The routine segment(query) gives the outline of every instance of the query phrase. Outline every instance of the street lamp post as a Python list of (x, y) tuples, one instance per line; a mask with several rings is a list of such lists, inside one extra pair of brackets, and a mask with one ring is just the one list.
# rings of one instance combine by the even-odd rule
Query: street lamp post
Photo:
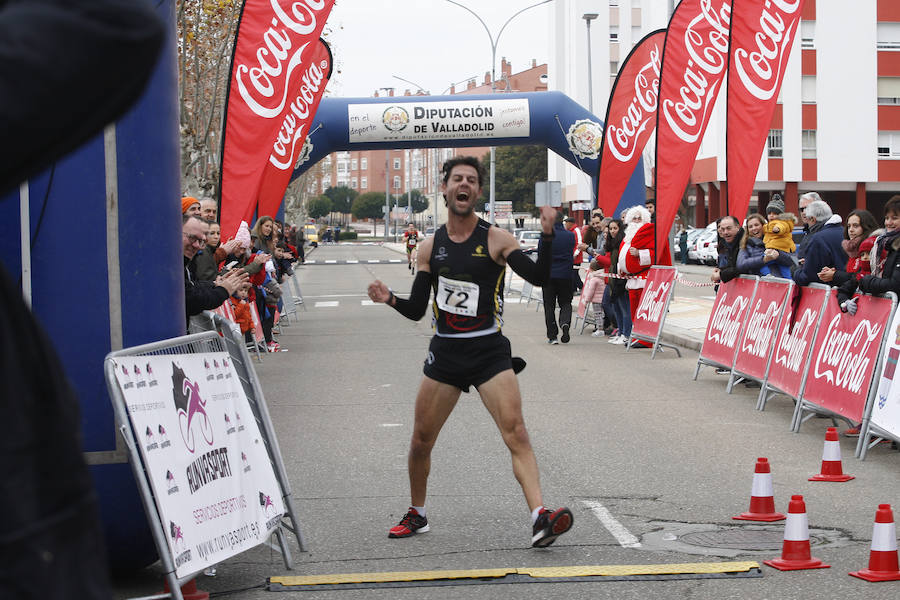
[(588, 74), (588, 88), (589, 110), (593, 115), (592, 65), (591, 46), (591, 36), (590, 32), (591, 26), (591, 21), (597, 18), (600, 15), (597, 13), (584, 13), (582, 18), (586, 21), (587, 31), (587, 52)]
[[(553, 0), (545, 0), (526, 7), (520, 10), (509, 17), (500, 29), (495, 40), (488, 27), (478, 14), (469, 8), (453, 0), (445, 0), (448, 2), (464, 9), (472, 14), (483, 26), (488, 35), (491, 46), (492, 57), (491, 60), (491, 90), (493, 94), (496, 90), (495, 64), (496, 62), (496, 51), (500, 36), (507, 25), (517, 16), (527, 10), (552, 1)], [(490, 151), (490, 221), (493, 225), (495, 221), (495, 146), (491, 146)]]

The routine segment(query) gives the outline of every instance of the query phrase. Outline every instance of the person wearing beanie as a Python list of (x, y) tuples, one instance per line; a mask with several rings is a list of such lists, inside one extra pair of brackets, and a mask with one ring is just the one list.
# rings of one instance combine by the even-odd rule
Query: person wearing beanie
[(201, 208), (200, 201), (193, 197), (183, 197), (181, 202), (182, 204), (182, 214), (188, 216), (192, 216), (201, 217)]
[(763, 226), (763, 243), (766, 250), (775, 250), (779, 252), (781, 259), (766, 264), (760, 270), (760, 274), (765, 275), (770, 274), (778, 277), (791, 278), (791, 269), (785, 265), (794, 261), (791, 257), (796, 250), (792, 235), (795, 219), (793, 214), (785, 212), (785, 205), (780, 196), (776, 195), (768, 204), (766, 210), (768, 222)]

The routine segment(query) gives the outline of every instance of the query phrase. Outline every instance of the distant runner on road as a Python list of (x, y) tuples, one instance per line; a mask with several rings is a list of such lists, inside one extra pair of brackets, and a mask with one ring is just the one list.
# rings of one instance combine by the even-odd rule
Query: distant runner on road
[(386, 303), (411, 320), (423, 318), (432, 292), (435, 335), (431, 340), (415, 405), (415, 420), (408, 458), (411, 506), (399, 524), (389, 530), (389, 537), (398, 538), (429, 531), (425, 508), (431, 453), (441, 429), (463, 392), (475, 386), (511, 453), (514, 475), (520, 484), (532, 516), (532, 547), (547, 547), (572, 526), (573, 517), (569, 508), (547, 509), (543, 504), (538, 468), (522, 415), (521, 398), (515, 373), (524, 368), (524, 361), (512, 357), (509, 340), (501, 334), (505, 265), (533, 284), (540, 286), (549, 278), (555, 208), (541, 207), (542, 247), (536, 263), (528, 259), (511, 233), (491, 225), (474, 214), (484, 178), (484, 169), (475, 157), (455, 157), (444, 163), (442, 190), (448, 210), (448, 222), (420, 244), (416, 275), (409, 299), (398, 298), (381, 280), (370, 284), (367, 291), (372, 301)]
[(412, 258), (413, 252), (417, 247), (419, 238), (419, 234), (413, 223), (409, 223), (406, 231), (403, 233), (404, 243), (406, 250), (408, 261), (408, 266), (409, 270), (413, 270), (413, 265)]

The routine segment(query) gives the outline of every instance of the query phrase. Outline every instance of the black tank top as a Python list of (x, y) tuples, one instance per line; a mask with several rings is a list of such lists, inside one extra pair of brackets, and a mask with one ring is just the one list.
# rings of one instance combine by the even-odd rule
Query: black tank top
[(491, 225), (480, 218), (473, 232), (468, 239), (461, 243), (451, 241), (444, 224), (436, 231), (430, 258), (431, 275), (434, 298), (432, 305), (435, 331), (439, 337), (477, 337), (499, 332), (502, 326), (503, 294), (505, 267), (498, 264), (491, 258), (488, 249), (488, 235)]

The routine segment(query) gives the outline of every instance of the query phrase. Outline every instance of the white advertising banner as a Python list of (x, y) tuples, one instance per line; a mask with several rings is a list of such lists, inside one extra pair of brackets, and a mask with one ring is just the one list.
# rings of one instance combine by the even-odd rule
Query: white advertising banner
[(877, 394), (871, 413), (871, 422), (875, 425), (896, 437), (900, 437), (900, 382), (896, 382), (898, 362), (900, 358), (900, 310), (896, 310), (890, 327), (886, 333), (887, 338), (884, 350), (884, 357), (878, 385)]
[(129, 357), (115, 357), (117, 380), (124, 398), (156, 502), (178, 577), (184, 577), (262, 543), (278, 525), (285, 511), (280, 490), (249, 403), (226, 352), (201, 354)]
[(380, 103), (348, 105), (348, 131), (350, 143), (386, 142), (401, 140), (418, 140), (529, 137), (530, 133), (530, 114), (528, 99), (492, 99), (488, 100), (463, 100), (448, 102), (422, 102), (406, 101), (388, 104)]

